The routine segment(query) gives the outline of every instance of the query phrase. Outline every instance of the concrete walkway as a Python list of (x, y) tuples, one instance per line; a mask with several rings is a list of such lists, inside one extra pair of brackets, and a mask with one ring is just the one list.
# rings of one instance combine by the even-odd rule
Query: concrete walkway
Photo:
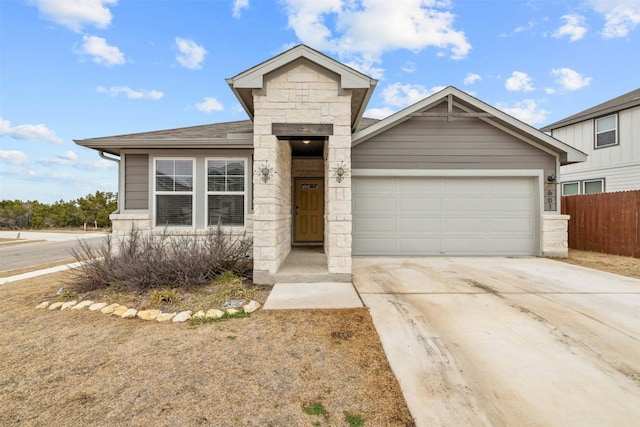
[(354, 284), (370, 311), (391, 366), (418, 427), (435, 425), (462, 426), (637, 426), (640, 419), (640, 280), (634, 279), (540, 258), (354, 258)]
[(351, 282), (320, 282), (318, 283), (281, 283), (275, 284), (266, 301), (263, 307), (265, 310), (288, 309), (334, 309), (363, 307), (363, 303)]
[(67, 270), (73, 268), (79, 267), (82, 264), (79, 262), (75, 262), (73, 263), (67, 264), (48, 268), (29, 272), (11, 276), (2, 278), (0, 278), (0, 285), (16, 281), (32, 278), (40, 276), (54, 273)]

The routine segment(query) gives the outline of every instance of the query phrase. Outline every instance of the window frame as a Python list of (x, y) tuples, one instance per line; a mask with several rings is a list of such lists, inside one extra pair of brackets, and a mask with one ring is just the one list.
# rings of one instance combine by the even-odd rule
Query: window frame
[[(605, 179), (603, 178), (599, 178), (595, 179), (591, 179), (583, 180), (582, 183), (582, 187), (583, 189), (582, 194), (598, 194), (606, 192), (605, 189)], [(586, 184), (589, 183), (593, 183), (596, 182), (600, 182), (601, 184), (601, 191), (597, 192), (591, 192), (587, 193), (586, 190)]]
[[(566, 182), (561, 182), (562, 196), (582, 195), (582, 189), (581, 182), (579, 181), (568, 181)], [(578, 192), (575, 194), (568, 194), (570, 195), (565, 194), (565, 185), (569, 185), (571, 184), (577, 184), (578, 188)]]
[[(618, 114), (614, 113), (594, 119), (594, 149), (598, 149), (610, 147), (619, 145), (619, 131)], [(604, 145), (598, 145), (598, 134), (614, 131), (615, 135), (614, 142)], [(614, 128), (604, 131), (598, 132), (598, 121), (609, 118), (614, 117)]]
[[(246, 227), (248, 210), (248, 198), (249, 178), (248, 167), (249, 163), (247, 157), (205, 157), (204, 162), (205, 201), (204, 204), (205, 206), (204, 219), (206, 227), (213, 227), (218, 225), (216, 224), (209, 224), (209, 196), (222, 195), (243, 195), (243, 217), (242, 224), (228, 224), (230, 225), (221, 224), (221, 227), (231, 227), (242, 228)], [(209, 161), (241, 161), (243, 164), (243, 191), (210, 191), (208, 183), (209, 179)]]
[[(174, 156), (170, 157), (153, 157), (152, 180), (153, 178), (153, 212), (152, 219), (154, 228), (187, 228), (196, 229), (196, 191), (197, 187), (196, 178), (196, 159), (193, 157), (185, 157)], [(157, 161), (166, 161), (168, 160), (173, 161), (190, 161), (192, 166), (192, 171), (191, 175), (192, 179), (192, 184), (191, 191), (158, 191), (157, 186)], [(178, 224), (158, 224), (158, 200), (157, 196), (167, 195), (171, 196), (180, 195), (191, 195), (191, 224), (182, 225)]]

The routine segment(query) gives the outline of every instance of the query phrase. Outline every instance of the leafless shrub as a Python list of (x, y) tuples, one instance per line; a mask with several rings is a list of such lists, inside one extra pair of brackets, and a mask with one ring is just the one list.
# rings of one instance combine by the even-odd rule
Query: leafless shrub
[(80, 248), (72, 251), (72, 256), (82, 264), (74, 271), (73, 282), (79, 291), (88, 291), (110, 287), (117, 290), (139, 292), (150, 289), (171, 287), (185, 289), (209, 283), (226, 270), (246, 277), (250, 269), (249, 251), (252, 243), (241, 236), (234, 236), (218, 227), (209, 229), (206, 234), (174, 235), (165, 230), (154, 234), (142, 234), (138, 229), (133, 229), (120, 241), (115, 242), (110, 236), (99, 249), (94, 249), (84, 241), (80, 241)]

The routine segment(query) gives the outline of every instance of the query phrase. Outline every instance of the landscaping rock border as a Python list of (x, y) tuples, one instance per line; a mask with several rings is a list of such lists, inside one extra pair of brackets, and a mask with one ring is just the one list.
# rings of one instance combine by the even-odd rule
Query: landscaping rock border
[[(200, 310), (195, 313), (190, 310), (179, 312), (165, 313), (158, 309), (136, 310), (116, 303), (112, 304), (108, 304), (104, 302), (95, 302), (88, 300), (79, 301), (74, 300), (66, 302), (59, 302), (44, 301), (34, 308), (38, 309), (61, 310), (81, 310), (87, 307), (89, 311), (98, 311), (104, 314), (111, 315), (125, 319), (131, 319), (136, 318), (149, 321), (181, 323), (189, 321), (192, 318), (220, 318), (226, 313), (230, 315), (242, 311), (234, 308), (223, 310), (218, 309)], [(240, 307), (246, 313), (253, 313), (261, 307), (259, 302), (252, 300)]]

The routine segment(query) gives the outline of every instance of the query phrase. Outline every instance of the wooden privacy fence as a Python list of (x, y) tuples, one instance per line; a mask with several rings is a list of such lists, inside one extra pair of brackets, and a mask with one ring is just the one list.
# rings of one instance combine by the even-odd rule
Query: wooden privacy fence
[(635, 257), (640, 259), (640, 190), (632, 191), (569, 196), (562, 196), (562, 213), (570, 216), (568, 227), (568, 240), (569, 248)]

